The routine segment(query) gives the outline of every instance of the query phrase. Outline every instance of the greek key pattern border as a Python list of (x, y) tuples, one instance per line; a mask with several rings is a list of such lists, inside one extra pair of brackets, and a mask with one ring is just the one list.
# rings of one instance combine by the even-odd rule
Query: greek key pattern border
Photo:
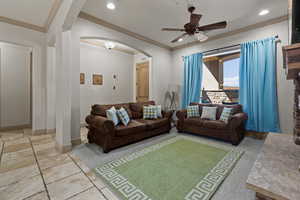
[(143, 156), (149, 153), (157, 150), (167, 145), (174, 143), (183, 138), (177, 137), (175, 137), (155, 145), (149, 147), (131, 154), (122, 158), (109, 162), (103, 166), (95, 169), (97, 173), (103, 177), (109, 183), (119, 192), (125, 197), (129, 200), (152, 200), (148, 196), (141, 191), (141, 190), (131, 183), (124, 177), (115, 170), (113, 169), (128, 162)]
[[(129, 200), (152, 200), (137, 187), (131, 183), (128, 179), (124, 177), (115, 170), (115, 168), (145, 155), (149, 153), (157, 150), (165, 146), (176, 142), (181, 139), (188, 139), (181, 137), (175, 137), (155, 145), (146, 148), (116, 160), (111, 161), (104, 165), (95, 169), (95, 171), (120, 193)], [(231, 170), (244, 152), (243, 150), (236, 148), (228, 153), (196, 186), (186, 195), (185, 200), (209, 200), (218, 187), (226, 177)]]
[(244, 152), (241, 148), (237, 148), (226, 154), (226, 156), (202, 179), (201, 179), (199, 183), (186, 195), (184, 199), (187, 200), (209, 200), (229, 173), (233, 168)]

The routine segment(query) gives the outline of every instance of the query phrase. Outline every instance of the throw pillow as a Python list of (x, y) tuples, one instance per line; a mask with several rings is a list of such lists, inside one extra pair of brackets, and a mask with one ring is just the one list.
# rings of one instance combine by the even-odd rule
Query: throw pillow
[(193, 105), (195, 106), (188, 106), (187, 109), (187, 116), (188, 118), (193, 117), (200, 117), (199, 108), (199, 106), (197, 105)]
[(144, 106), (143, 109), (143, 119), (157, 119), (157, 108), (154, 106)]
[(216, 120), (216, 117), (217, 107), (208, 107), (204, 106), (202, 109), (202, 113), (201, 118), (203, 119)]
[(162, 118), (162, 110), (161, 105), (150, 105), (151, 108), (151, 106), (156, 108), (157, 114), (157, 118)]
[(126, 110), (122, 107), (118, 110), (117, 109), (117, 114), (119, 118), (123, 125), (127, 126), (130, 121), (130, 118)]
[(120, 122), (118, 117), (117, 115), (117, 111), (114, 106), (112, 107), (108, 110), (106, 110), (106, 113), (107, 119), (113, 121), (113, 122), (115, 126), (119, 124), (119, 122)]
[(222, 112), (220, 119), (220, 120), (226, 122), (224, 123), (228, 123), (229, 117), (231, 116), (232, 112), (233, 109), (231, 108), (225, 107)]

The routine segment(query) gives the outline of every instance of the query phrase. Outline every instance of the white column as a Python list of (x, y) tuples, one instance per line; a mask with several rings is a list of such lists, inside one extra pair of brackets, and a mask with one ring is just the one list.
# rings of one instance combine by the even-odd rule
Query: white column
[(55, 132), (55, 128), (56, 112), (55, 107), (56, 103), (56, 97), (55, 99), (56, 93), (56, 80), (55, 75), (56, 77), (55, 70), (56, 67), (55, 62), (56, 64), (55, 55), (55, 47), (49, 47), (51, 46), (47, 47), (47, 97), (46, 102), (47, 100), (46, 115), (46, 129), (47, 133), (51, 133)]
[(72, 31), (72, 59), (71, 63), (72, 69), (72, 81), (71, 79), (72, 85), (71, 83), (72, 89), (71, 112), (71, 140), (73, 145), (77, 145), (81, 143), (80, 128), (80, 37)]
[(69, 31), (64, 32), (60, 31), (56, 34), (56, 145), (57, 149), (61, 152), (65, 152), (70, 150), (72, 146), (71, 143), (71, 100), (72, 94), (71, 89), (72, 91), (71, 83), (72, 79), (71, 56), (71, 32)]

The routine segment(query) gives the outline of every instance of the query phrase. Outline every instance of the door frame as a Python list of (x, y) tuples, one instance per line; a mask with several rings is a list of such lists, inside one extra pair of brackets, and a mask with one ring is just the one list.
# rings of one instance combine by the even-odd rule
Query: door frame
[(144, 59), (137, 62), (134, 62), (133, 75), (133, 96), (132, 98), (133, 102), (137, 102), (137, 98), (136, 100), (137, 94), (137, 89), (136, 84), (137, 80), (136, 73), (137, 64), (141, 64), (147, 62), (149, 62), (149, 100), (152, 100), (153, 98), (153, 90), (152, 92), (153, 84), (153, 76), (152, 61), (152, 57), (146, 57), (146, 55)]
[[(16, 43), (12, 42), (4, 41), (0, 40), (0, 62), (0, 67), (1, 67), (3, 60), (2, 55), (2, 51), (1, 47), (9, 46), (17, 48), (23, 48), (27, 50), (28, 50), (29, 56), (29, 95), (30, 99), (29, 104), (29, 124), (16, 125), (10, 126), (4, 126), (2, 127), (0, 123), (0, 131), (7, 131), (23, 129), (29, 128), (32, 129), (33, 117), (33, 102), (32, 104), (33, 98), (33, 55), (34, 57), (33, 50), (34, 50), (33, 47), (26, 45)], [(0, 96), (1, 94), (1, 86), (0, 88)], [(0, 99), (0, 105), (1, 103), (1, 97)], [(1, 114), (0, 116), (0, 121), (1, 119)], [(0, 70), (0, 75), (1, 75), (1, 71)], [(1, 80), (1, 76), (0, 77), (0, 82)], [(1, 109), (0, 107), (0, 111), (1, 113)]]

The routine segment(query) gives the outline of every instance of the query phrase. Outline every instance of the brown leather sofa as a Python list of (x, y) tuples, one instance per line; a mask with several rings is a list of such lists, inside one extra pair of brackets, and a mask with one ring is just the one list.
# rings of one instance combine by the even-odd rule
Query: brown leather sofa
[[(244, 124), (247, 119), (247, 114), (242, 112), (242, 105), (232, 105), (210, 104), (205, 104), (191, 103), (191, 105), (198, 105), (199, 109), (200, 117), (201, 115), (203, 106), (217, 107), (217, 113), (216, 120), (206, 120), (199, 118), (201, 117), (195, 118), (187, 118), (187, 111), (185, 110), (177, 111), (176, 115), (178, 119), (177, 123), (177, 127), (178, 131), (183, 132), (191, 133), (210, 137), (223, 140), (224, 141), (230, 142), (234, 145), (238, 145), (243, 138), (245, 133)], [(232, 115), (229, 120), (228, 123), (218, 120), (220, 117), (224, 107), (232, 107), (233, 111)]]
[[(86, 117), (87, 127), (89, 130), (88, 135), (88, 139), (89, 143), (94, 143), (100, 145), (105, 153), (108, 153), (110, 150), (154, 136), (165, 133), (169, 132), (171, 128), (171, 122), (172, 112), (166, 112), (162, 111), (163, 117), (155, 120), (143, 120), (143, 105), (155, 105), (155, 101), (148, 101), (150, 102), (138, 103), (131, 103), (108, 105), (93, 105), (92, 110), (90, 115)], [(128, 113), (131, 120), (128, 126), (120, 125), (114, 126), (113, 122), (106, 118), (106, 110), (113, 106), (117, 109), (119, 109), (122, 107), (126, 109)]]

